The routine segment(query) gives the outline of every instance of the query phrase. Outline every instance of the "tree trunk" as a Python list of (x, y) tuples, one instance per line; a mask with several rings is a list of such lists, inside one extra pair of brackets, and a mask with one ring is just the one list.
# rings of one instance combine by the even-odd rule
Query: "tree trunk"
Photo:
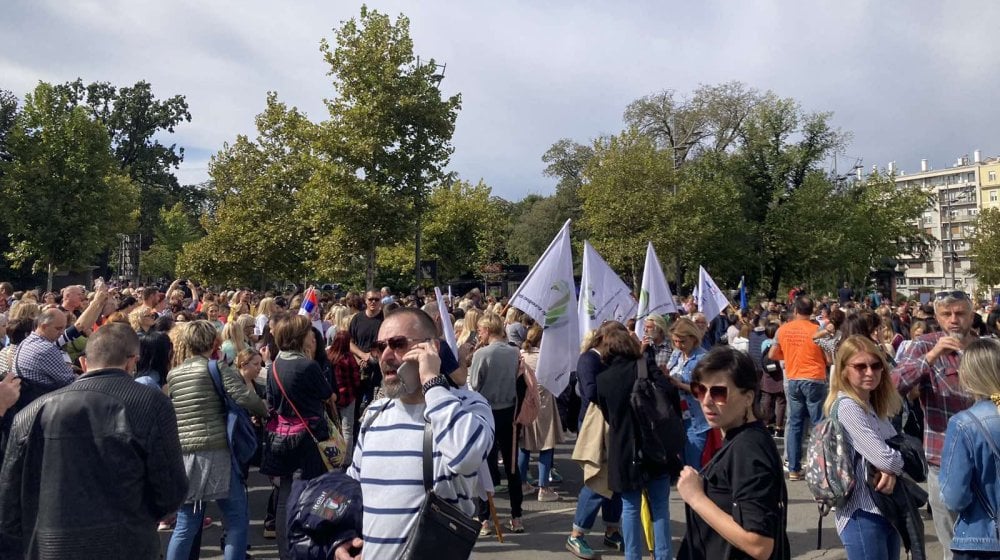
[(770, 282), (770, 287), (768, 293), (768, 298), (772, 300), (776, 300), (780, 282), (783, 272), (783, 264), (776, 262), (773, 265)]
[(53, 287), (53, 267), (52, 262), (48, 263), (47, 278), (47, 291), (52, 293)]

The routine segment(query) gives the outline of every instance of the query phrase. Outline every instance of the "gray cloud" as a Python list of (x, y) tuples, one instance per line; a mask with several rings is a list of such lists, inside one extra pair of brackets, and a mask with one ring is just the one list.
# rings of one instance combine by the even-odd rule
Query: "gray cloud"
[[(622, 127), (621, 113), (630, 100), (665, 88), (687, 93), (699, 85), (736, 79), (796, 99), (808, 110), (835, 112), (834, 124), (854, 134), (846, 155), (863, 157), (866, 167), (894, 160), (912, 172), (926, 156), (937, 169), (978, 148), (990, 156), (998, 153), (996, 112), (991, 110), (1000, 79), (996, 70), (1000, 49), (991, 39), (1000, 6), (985, 2), (869, 2), (860, 0), (832, 3), (780, 1), (731, 2), (716, 0), (697, 3), (640, 1), (627, 3), (586, 2), (369, 2), (370, 6), (393, 15), (406, 12), (418, 55), (448, 63), (443, 91), (463, 93), (451, 168), (470, 180), (484, 179), (497, 193), (514, 200), (530, 192), (550, 193), (554, 183), (542, 175), (541, 154), (561, 136), (584, 142)], [(205, 180), (208, 157), (238, 134), (253, 133), (253, 118), (262, 108), (269, 89), (318, 120), (325, 118), (323, 100), (334, 93), (317, 45), (344, 19), (356, 15), (359, 3), (311, 1), (289, 3), (215, 2), (43, 1), (7, 0), (0, 24), (0, 86), (22, 95), (39, 81), (102, 80), (124, 85), (146, 78), (161, 98), (178, 93), (186, 95), (194, 118), (169, 139), (189, 149), (180, 177), (185, 183)]]

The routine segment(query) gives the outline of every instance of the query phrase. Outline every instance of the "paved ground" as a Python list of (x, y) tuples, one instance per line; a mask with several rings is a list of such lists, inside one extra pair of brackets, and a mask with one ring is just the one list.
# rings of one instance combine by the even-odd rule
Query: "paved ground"
[[(474, 557), (488, 560), (557, 559), (573, 558), (564, 548), (565, 540), (571, 528), (576, 503), (575, 499), (581, 484), (581, 470), (569, 459), (571, 443), (559, 447), (556, 459), (556, 466), (566, 479), (557, 488), (563, 496), (559, 502), (538, 503), (533, 497), (524, 501), (524, 523), (528, 532), (518, 535), (505, 535), (505, 543), (499, 543), (495, 536), (480, 539)], [(817, 510), (804, 482), (792, 482), (788, 484), (789, 498), (788, 533), (794, 559), (846, 559), (831, 515), (823, 520), (822, 543), (824, 548), (816, 551), (817, 521)], [(269, 490), (265, 478), (255, 473), (251, 475), (251, 553), (256, 560), (277, 558), (275, 541), (263, 540), (261, 523)], [(212, 503), (208, 508), (208, 515), (217, 520), (205, 531), (201, 559), (222, 559), (218, 544), (221, 531), (220, 514)], [(673, 490), (670, 497), (670, 505), (675, 552), (684, 531), (684, 505)], [(941, 558), (941, 548), (936, 539), (930, 519), (925, 521), (928, 559)], [(589, 539), (590, 544), (606, 558), (622, 557), (621, 553), (601, 549), (601, 523), (599, 519), (595, 532)], [(502, 516), (510, 507), (502, 494), (497, 500), (498, 513)], [(170, 533), (161, 533), (161, 540), (165, 546)]]

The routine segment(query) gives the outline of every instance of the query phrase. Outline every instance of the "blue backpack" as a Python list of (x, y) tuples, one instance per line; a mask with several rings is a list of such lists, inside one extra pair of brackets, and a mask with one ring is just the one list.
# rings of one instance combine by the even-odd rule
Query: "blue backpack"
[(209, 373), (216, 390), (224, 402), (227, 411), (226, 420), (226, 427), (227, 439), (233, 460), (245, 478), (247, 474), (250, 461), (257, 452), (258, 444), (257, 434), (248, 412), (231, 398), (225, 391), (217, 361), (209, 360)]

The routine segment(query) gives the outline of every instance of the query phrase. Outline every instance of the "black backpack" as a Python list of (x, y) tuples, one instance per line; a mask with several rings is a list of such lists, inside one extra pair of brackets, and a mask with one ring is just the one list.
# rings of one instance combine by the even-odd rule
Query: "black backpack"
[(679, 474), (684, 464), (684, 450), (686, 443), (686, 435), (680, 410), (679, 397), (676, 389), (661, 375), (649, 376), (646, 360), (644, 355), (638, 361), (638, 375), (633, 387), (630, 400), (639, 441), (637, 449), (640, 460), (649, 464), (665, 466), (673, 477)]

